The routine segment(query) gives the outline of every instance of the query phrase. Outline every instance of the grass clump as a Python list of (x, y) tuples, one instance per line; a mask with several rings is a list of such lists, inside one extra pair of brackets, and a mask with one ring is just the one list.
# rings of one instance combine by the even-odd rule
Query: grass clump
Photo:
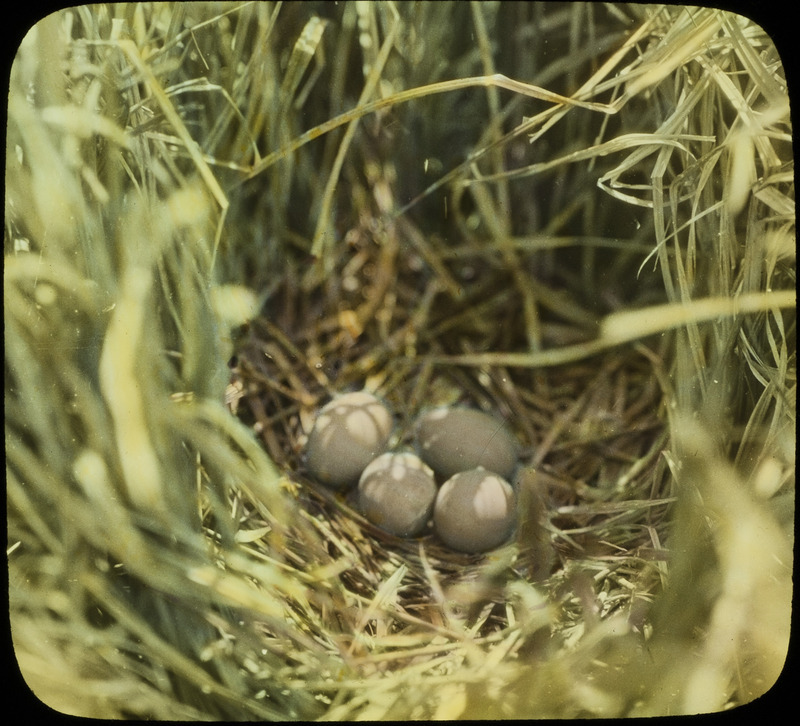
[[(20, 668), (34, 691), (57, 710), (94, 716), (175, 719), (610, 717), (717, 711), (751, 701), (775, 683), (787, 648), (791, 582), (796, 370), (793, 167), (786, 82), (776, 49), (761, 27), (727, 12), (685, 7), (531, 3), (387, 3), (99, 4), (66, 9), (41, 21), (22, 42), (12, 71), (7, 142), (5, 255), (6, 429), (11, 623)], [(459, 401), (504, 416), (523, 446), (520, 525), (513, 541), (484, 557), (449, 552), (432, 535), (403, 541), (383, 533), (305, 474), (301, 451), (315, 411), (333, 393), (363, 387), (379, 392), (396, 411), (399, 442), (407, 441), (415, 417), (429, 405)]]

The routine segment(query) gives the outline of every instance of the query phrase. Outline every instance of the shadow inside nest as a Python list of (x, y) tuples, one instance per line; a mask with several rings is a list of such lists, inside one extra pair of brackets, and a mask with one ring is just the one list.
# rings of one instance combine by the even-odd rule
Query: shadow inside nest
[[(658, 589), (671, 499), (663, 451), (667, 445), (656, 369), (664, 354), (640, 346), (616, 350), (572, 365), (546, 369), (460, 367), (430, 362), (429, 354), (518, 349), (525, 343), (515, 326), (521, 315), (512, 282), (501, 266), (473, 269), (465, 280), (462, 261), (444, 264), (440, 273), (420, 274), (421, 262), (413, 245), (397, 243), (390, 255), (362, 239), (334, 281), (308, 295), (297, 282), (299, 275), (288, 275), (268, 306), (268, 315), (252, 321), (242, 335), (232, 367), (231, 407), (242, 421), (253, 427), (272, 459), (292, 482), (298, 509), (298, 526), (307, 531), (295, 540), (297, 564), (312, 567), (341, 563), (336, 575), (347, 590), (368, 604), (389, 575), (403, 566), (407, 571), (396, 593), (395, 610), (405, 624), (446, 628), (448, 618), (458, 613), (481, 637), (510, 625), (505, 586), (516, 578), (531, 582), (556, 599), (563, 598), (564, 583), (578, 571), (593, 572), (595, 593), (619, 581), (645, 580), (634, 586), (645, 592)], [(421, 537), (406, 540), (387, 534), (360, 515), (350, 495), (338, 494), (311, 480), (303, 465), (303, 447), (317, 410), (334, 394), (363, 387), (368, 379), (395, 412), (397, 448), (410, 445), (414, 419), (426, 408), (448, 402), (467, 405), (503, 416), (524, 450), (515, 483), (520, 503), (519, 525), (511, 543), (483, 555), (464, 555), (447, 549), (429, 529)], [(441, 282), (442, 273), (460, 277), (459, 300), (452, 299)], [(368, 304), (372, 316), (362, 320), (354, 310)], [(586, 328), (574, 324), (570, 337), (586, 337)], [(567, 599), (586, 599), (570, 590)], [(553, 321), (562, 332), (570, 323)]]

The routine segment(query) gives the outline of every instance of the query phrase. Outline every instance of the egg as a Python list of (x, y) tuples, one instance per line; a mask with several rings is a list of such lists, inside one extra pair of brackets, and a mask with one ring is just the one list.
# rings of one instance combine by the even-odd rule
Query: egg
[(392, 534), (403, 537), (412, 537), (422, 532), (431, 516), (437, 489), (432, 471), (414, 453), (385, 453), (373, 461), (362, 473), (358, 487), (358, 507), (373, 524)]
[(457, 473), (481, 466), (504, 477), (511, 478), (517, 463), (518, 453), (515, 439), (503, 422), (484, 412), (462, 407), (442, 407), (426, 412), (417, 422), (415, 434), (417, 453), (440, 476), (447, 478)]
[(445, 482), (439, 490), (434, 505), (433, 522), (437, 534), (445, 545), (455, 550), (466, 553), (478, 553), (487, 551), (504, 543), (512, 533), (516, 520), (516, 496), (511, 486), (505, 479), (481, 467), (457, 473)]
[(386, 406), (373, 395), (365, 391), (341, 394), (322, 407), (309, 434), (306, 446), (305, 462), (309, 471), (319, 482), (336, 489), (346, 488), (356, 483), (367, 465), (375, 458), (386, 450), (393, 426), (392, 414)]

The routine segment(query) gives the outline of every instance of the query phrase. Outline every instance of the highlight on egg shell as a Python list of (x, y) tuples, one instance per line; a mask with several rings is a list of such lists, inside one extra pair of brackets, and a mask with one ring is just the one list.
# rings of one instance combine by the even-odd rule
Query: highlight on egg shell
[(364, 481), (366, 478), (379, 471), (395, 467), (401, 467), (405, 469), (420, 469), (433, 478), (433, 471), (415, 453), (408, 451), (393, 451), (381, 454), (370, 462), (361, 474), (360, 481)]
[(305, 463), (311, 475), (321, 483), (336, 489), (345, 488), (355, 484), (368, 464), (386, 449), (393, 427), (392, 414), (386, 406), (373, 395), (365, 391), (341, 394), (333, 399), (321, 409), (309, 434), (306, 446)]
[(422, 459), (440, 476), (447, 479), (457, 473), (481, 466), (506, 478), (511, 478), (518, 463), (518, 448), (516, 440), (503, 422), (484, 412), (464, 407), (440, 407), (427, 412), (417, 421), (415, 433), (416, 449)]
[(364, 470), (358, 484), (358, 507), (371, 522), (389, 533), (402, 537), (413, 537), (422, 532), (431, 516), (437, 491), (432, 471), (414, 453), (383, 453)]
[(445, 482), (439, 490), (434, 507), (433, 519), (436, 533), (445, 545), (455, 550), (466, 553), (481, 553), (498, 547), (510, 537), (516, 522), (516, 497), (512, 487), (506, 480), (494, 473), (481, 468), (477, 468), (456, 474)]

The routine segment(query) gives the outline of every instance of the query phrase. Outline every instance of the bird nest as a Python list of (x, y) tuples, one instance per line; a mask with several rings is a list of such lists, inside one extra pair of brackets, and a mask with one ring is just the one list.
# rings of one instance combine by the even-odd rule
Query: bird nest
[[(350, 563), (341, 573), (345, 610), (354, 614), (348, 637), (369, 636), (370, 649), (359, 643), (355, 662), (368, 664), (376, 651), (387, 664), (404, 664), (415, 655), (400, 646), (408, 632), (418, 633), (411, 641), (441, 636), (443, 652), (462, 639), (465, 626), (477, 638), (495, 640), (522, 617), (505, 586), (521, 578), (549, 592), (562, 592), (555, 602), (573, 615), (559, 628), (582, 622), (583, 601), (563, 583), (591, 572), (591, 591), (605, 593), (597, 615), (650, 600), (660, 584), (666, 552), (663, 544), (673, 492), (662, 453), (668, 444), (656, 371), (662, 365), (660, 353), (645, 347), (610, 352), (594, 359), (552, 369), (530, 370), (500, 366), (459, 366), (445, 361), (448, 354), (525, 346), (523, 326), (496, 322), (519, 319), (521, 298), (505, 265), (487, 263), (480, 250), (460, 254), (457, 266), (440, 267), (459, 294), (451, 297), (435, 275), (420, 280), (422, 260), (414, 246), (394, 236), (395, 254), (355, 229), (347, 236), (363, 240), (357, 247), (358, 270), (335, 273), (343, 281), (334, 298), (308, 302), (308, 292), (288, 282), (274, 293), (282, 308), (249, 323), (237, 349), (229, 393), (232, 410), (257, 432), (271, 459), (290, 475), (305, 526), (312, 526), (320, 540), (312, 554), (303, 549), (295, 554), (298, 564), (311, 558), (316, 567)], [(420, 412), (436, 404), (465, 404), (501, 415), (515, 432), (523, 450), (517, 486), (524, 509), (515, 542), (488, 555), (461, 555), (441, 544), (433, 534), (409, 540), (390, 535), (363, 518), (351, 498), (318, 485), (303, 467), (303, 446), (317, 409), (333, 394), (366, 384), (376, 391), (397, 414), (396, 445), (410, 445), (413, 425)], [(562, 323), (556, 334), (580, 338), (586, 331)], [(364, 321), (355, 312), (367, 297), (371, 310)], [(247, 528), (259, 529), (258, 512), (250, 508), (242, 516), (257, 518)], [(388, 593), (379, 586), (402, 570)], [(341, 628), (338, 608), (328, 628)], [(392, 283), (376, 291), (381, 279)], [(363, 606), (373, 615), (363, 621)]]
[[(791, 595), (796, 370), (794, 196), (789, 109), (780, 57), (764, 30), (744, 18), (717, 10), (603, 4), (161, 3), (69, 8), (42, 21), (21, 45), (10, 79), (5, 243), (6, 407), (10, 609), (15, 649), (25, 681), (49, 706), (80, 715), (178, 719), (610, 717), (722, 710), (751, 701), (775, 683), (786, 652)], [(411, 539), (394, 538), (362, 517), (350, 496), (318, 485), (305, 469), (303, 451), (316, 412), (335, 394), (364, 388), (378, 394), (395, 413), (395, 445), (409, 444), (415, 419), (433, 405), (459, 403), (503, 418), (520, 445), (517, 528), (508, 543), (482, 555), (448, 550), (431, 530)]]

